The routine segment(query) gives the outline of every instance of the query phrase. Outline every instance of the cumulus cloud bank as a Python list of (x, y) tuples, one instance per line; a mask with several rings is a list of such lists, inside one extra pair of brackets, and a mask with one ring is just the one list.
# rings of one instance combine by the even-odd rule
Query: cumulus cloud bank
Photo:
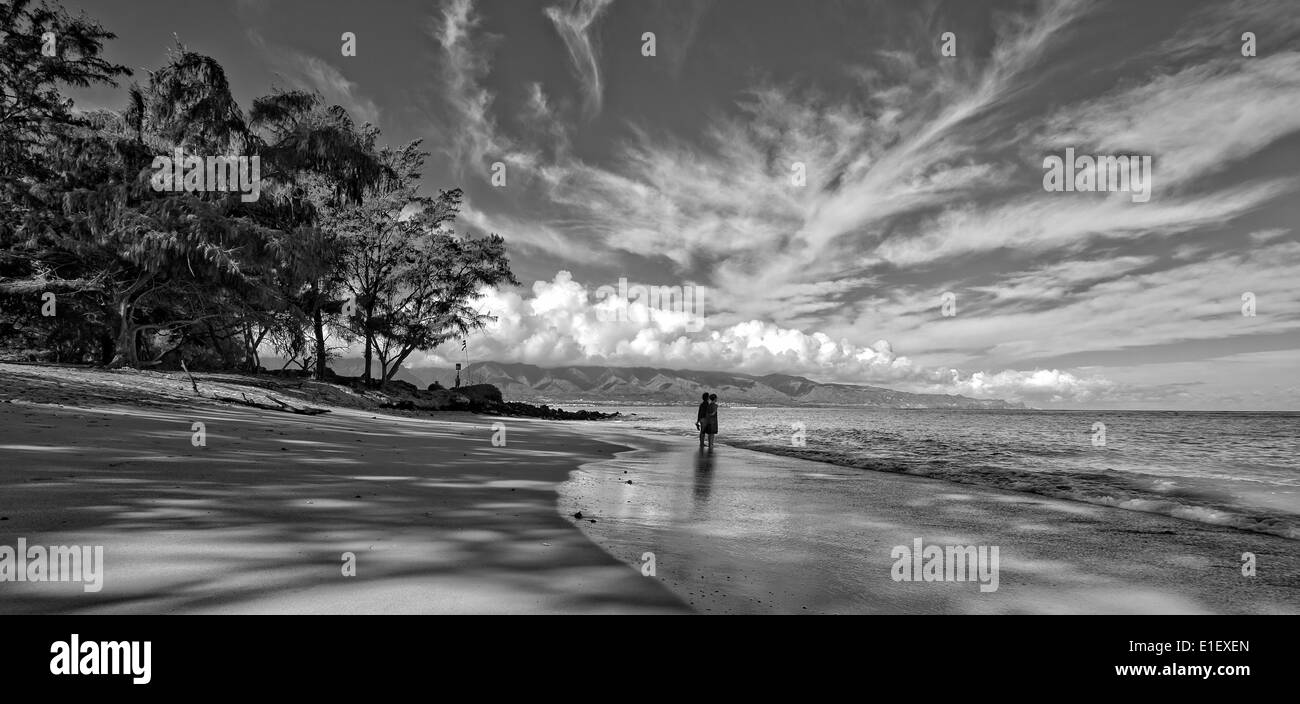
[[(885, 384), (897, 389), (1023, 400), (1030, 403), (1092, 400), (1105, 395), (1114, 386), (1104, 379), (1057, 370), (970, 372), (949, 368), (927, 368), (896, 352), (885, 339), (866, 347), (819, 332), (807, 332), (752, 319), (723, 326), (693, 325), (694, 310), (668, 310), (648, 307), (643, 301), (596, 295), (596, 290), (574, 280), (568, 271), (559, 271), (551, 281), (535, 281), (529, 296), (515, 292), (484, 290), (477, 305), (498, 318), (484, 331), (469, 338), (471, 358), (555, 366), (577, 364), (666, 367), (671, 369), (724, 370), (755, 374), (779, 373), (803, 375), (819, 381), (864, 384)], [(428, 363), (445, 364), (459, 358), (459, 345), (430, 353)]]

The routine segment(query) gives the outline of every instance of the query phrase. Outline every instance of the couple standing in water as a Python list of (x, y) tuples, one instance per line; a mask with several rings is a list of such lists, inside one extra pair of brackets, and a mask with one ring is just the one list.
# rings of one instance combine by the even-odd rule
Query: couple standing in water
[(704, 449), (707, 435), (708, 448), (713, 449), (714, 438), (718, 431), (718, 410), (717, 395), (705, 392), (702, 396), (702, 401), (698, 409), (696, 427), (700, 432), (700, 448)]

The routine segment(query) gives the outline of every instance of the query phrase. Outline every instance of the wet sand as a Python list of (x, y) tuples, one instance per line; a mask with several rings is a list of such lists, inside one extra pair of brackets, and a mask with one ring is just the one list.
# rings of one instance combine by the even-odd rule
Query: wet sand
[[(867, 471), (723, 446), (702, 456), (693, 441), (646, 433), (631, 441), (638, 449), (584, 468), (561, 490), (561, 510), (594, 515), (600, 522), (581, 526), (588, 535), (623, 562), (638, 563), (647, 552), (654, 554), (655, 576), (697, 610), (706, 613), (970, 613), (975, 614), (1300, 613), (1300, 542), (1156, 515), (918, 477)], [(978, 581), (894, 581), (895, 546), (913, 547), (918, 537), (927, 545), (999, 546), (999, 581), (997, 591), (981, 591)], [(1242, 576), (1242, 553), (1256, 555), (1256, 576)]]

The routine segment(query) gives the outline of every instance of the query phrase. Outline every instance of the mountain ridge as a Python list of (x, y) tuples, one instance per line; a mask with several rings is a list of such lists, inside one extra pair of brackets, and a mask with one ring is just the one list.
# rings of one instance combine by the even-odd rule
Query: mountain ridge
[[(523, 363), (475, 362), (461, 370), (462, 385), (487, 383), (498, 387), (505, 398), (532, 403), (579, 403), (595, 405), (670, 405), (698, 402), (702, 391), (716, 392), (724, 403), (794, 406), (856, 406), (874, 408), (932, 408), (1025, 409), (1023, 403), (994, 399), (978, 399), (959, 395), (910, 393), (877, 386), (818, 382), (797, 375), (781, 374), (754, 375), (735, 372), (677, 370), (655, 367), (620, 367), (593, 365), (572, 365), (545, 367)], [(448, 388), (455, 383), (456, 370), (431, 367), (402, 368), (394, 378), (425, 388), (435, 381)], [(330, 363), (338, 374), (356, 376), (362, 372), (363, 360), (348, 358)]]

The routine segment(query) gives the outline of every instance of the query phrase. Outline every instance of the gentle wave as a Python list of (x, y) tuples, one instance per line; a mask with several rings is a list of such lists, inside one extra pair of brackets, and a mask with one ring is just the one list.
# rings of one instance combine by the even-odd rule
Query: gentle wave
[[(1199, 419), (1171, 424), (1165, 417), (1130, 413), (1114, 421), (1114, 428), (1134, 438), (1098, 451), (1091, 447), (1075, 427), (1079, 419), (1012, 416), (993, 418), (955, 414), (919, 417), (846, 409), (835, 415), (822, 415), (802, 409), (732, 409), (719, 440), (734, 447), (864, 469), (923, 476), (1174, 517), (1187, 520), (1300, 540), (1300, 512), (1296, 510), (1300, 473), (1282, 463), (1296, 456), (1287, 442), (1276, 438), (1296, 426), (1290, 424), (1265, 429), (1233, 419)], [(695, 437), (695, 432), (682, 429), (688, 409), (641, 409), (631, 425), (680, 437)], [(809, 426), (807, 446), (793, 446), (788, 440), (787, 422), (772, 423), (772, 415), (805, 417)], [(864, 422), (879, 426), (866, 430), (853, 424)]]
[(858, 457), (848, 453), (785, 447), (741, 440), (727, 443), (739, 448), (830, 463), (841, 466), (937, 478), (958, 483), (973, 484), (1131, 510), (1160, 514), (1197, 522), (1224, 526), (1300, 540), (1300, 524), (1287, 517), (1252, 512), (1242, 507), (1180, 503), (1172, 494), (1163, 498), (1143, 494), (1130, 485), (1133, 480), (1127, 476), (1089, 473), (1068, 475), (1048, 474), (967, 465), (947, 466), (936, 463), (920, 466), (899, 462), (884, 462)]

